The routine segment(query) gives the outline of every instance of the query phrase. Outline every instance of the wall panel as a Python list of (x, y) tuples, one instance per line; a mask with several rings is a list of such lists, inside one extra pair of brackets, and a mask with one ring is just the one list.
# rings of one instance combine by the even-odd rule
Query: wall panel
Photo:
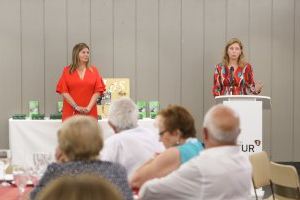
[(28, 114), (29, 110), (28, 107), (29, 101), (34, 100), (39, 101), (39, 112), (44, 114), (45, 110), (44, 108), (45, 104), (45, 76), (44, 41), (44, 0), (29, 0), (25, 1), (21, 1), (21, 32), (22, 36), (21, 41), (22, 79), (22, 96), (23, 112)]
[[(294, 56), (293, 52), (294, 48), (293, 44), (294, 42), (294, 1), (292, 0), (283, 1), (279, 0), (273, 0), (273, 15), (272, 60), (272, 88), (271, 92), (272, 96), (272, 145), (272, 158), (276, 161), (292, 161), (293, 153), (293, 148), (291, 144), (293, 144), (293, 102), (293, 68)], [(280, 148), (281, 146), (285, 146), (285, 148)]]
[(136, 20), (135, 22), (136, 15), (135, 0), (115, 0), (114, 11), (115, 12), (114, 19), (114, 77), (123, 78), (130, 78), (130, 93), (132, 98), (136, 100), (136, 82), (135, 78), (136, 74), (136, 58), (135, 60), (136, 52)]
[(22, 75), (21, 64), (21, 43), (20, 16), (20, 0), (4, 0), (0, 2), (0, 56), (1, 64), (0, 66), (2, 73), (0, 73), (0, 94), (1, 92), (0, 109), (1, 113), (0, 118), (0, 148), (8, 148), (8, 118), (17, 113), (21, 113), (22, 109), (21, 86)]
[(159, 66), (159, 99), (163, 107), (165, 107), (169, 104), (180, 104), (180, 95), (182, 90), (181, 85), (181, 20), (181, 0), (165, 0), (163, 1), (159, 1)]
[(294, 121), (293, 128), (293, 160), (300, 161), (300, 147), (299, 143), (300, 139), (300, 90), (300, 76), (299, 78), (300, 70), (300, 18), (300, 1), (295, 0), (295, 19), (294, 24), (295, 28), (294, 55), (293, 77), (294, 81), (293, 85), (294, 85), (293, 91), (294, 95), (293, 108), (294, 113), (293, 118), (294, 118), (293, 123)]
[(226, 39), (228, 40), (232, 38), (239, 38), (242, 42), (244, 45), (244, 54), (245, 52), (247, 59), (248, 57), (249, 41), (249, 0), (227, 0), (227, 12), (226, 33)]
[(215, 104), (214, 96), (212, 96), (213, 78), (214, 71), (216, 64), (221, 63), (222, 59), (224, 48), (226, 41), (226, 1), (212, 0), (206, 0), (204, 6), (205, 4), (204, 19), (205, 19), (204, 26), (204, 35), (205, 33), (204, 40), (204, 70), (203, 74), (204, 86), (204, 91), (203, 106), (204, 110), (203, 115), (211, 106)]
[(158, 93), (159, 89), (158, 82), (158, 43), (158, 0), (139, 0), (136, 5), (137, 7), (137, 14), (136, 19), (137, 23), (136, 32), (137, 36), (136, 51), (136, 89), (136, 94), (137, 100), (158, 100)]
[(108, 78), (113, 77), (114, 63), (114, 56), (113, 51), (114, 45), (114, 28), (113, 22), (114, 14), (113, 10), (114, 8), (114, 1), (110, 0), (91, 0), (91, 63), (97, 66), (101, 74), (104, 78)]
[(68, 56), (67, 47), (67, 30), (66, 23), (67, 25), (66, 10), (66, 0), (45, 0), (45, 19), (44, 24), (45, 32), (45, 36), (44, 40), (45, 44), (45, 91), (45, 112), (48, 116), (51, 113), (57, 113), (57, 101), (62, 100), (62, 98), (57, 94), (55, 94), (57, 82), (62, 73), (63, 67), (67, 65), (67, 54)]
[(203, 108), (203, 104), (201, 103), (203, 99), (203, 89), (204, 85), (203, 80), (203, 75), (204, 68), (203, 68), (204, 34), (204, 28), (203, 24), (204, 20), (204, 1), (200, 0), (187, 0), (182, 2), (182, 68), (181, 72), (182, 78), (181, 82), (182, 86), (181, 100), (182, 105), (189, 109), (195, 118), (198, 129), (197, 131), (200, 132), (200, 127), (202, 126), (203, 116), (202, 118)]
[(67, 47), (68, 55), (68, 63), (70, 63), (71, 62), (72, 50), (74, 46), (78, 43), (79, 43), (83, 42), (90, 46), (90, 42), (91, 38), (90, 36), (91, 24), (91, 18), (90, 20), (91, 12), (91, 0), (66, 0), (67, 2), (66, 7), (67, 5), (67, 35), (68, 43)]

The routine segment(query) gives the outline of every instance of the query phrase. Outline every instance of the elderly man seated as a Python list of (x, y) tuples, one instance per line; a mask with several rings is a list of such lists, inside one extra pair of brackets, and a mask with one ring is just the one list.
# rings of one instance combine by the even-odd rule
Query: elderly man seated
[(156, 154), (162, 152), (164, 149), (163, 145), (159, 142), (158, 134), (151, 131), (142, 127), (138, 126), (138, 112), (136, 104), (129, 98), (123, 97), (119, 99), (112, 102), (109, 113), (108, 118), (108, 122), (116, 134), (108, 138), (105, 142), (103, 151), (101, 153), (101, 159), (104, 160), (118, 163), (122, 165), (126, 168), (129, 177), (134, 171), (137, 168)]
[(150, 180), (144, 184), (139, 193), (140, 199), (145, 200), (154, 200), (158, 199), (171, 200), (180, 200), (184, 199), (193, 200), (241, 200), (248, 199), (251, 187), (251, 165), (247, 156), (242, 153), (239, 146), (235, 143), (240, 132), (240, 124), (238, 115), (230, 108), (223, 105), (217, 105), (210, 109), (204, 118), (203, 139), (206, 149), (198, 156), (180, 167), (180, 168), (164, 178)]

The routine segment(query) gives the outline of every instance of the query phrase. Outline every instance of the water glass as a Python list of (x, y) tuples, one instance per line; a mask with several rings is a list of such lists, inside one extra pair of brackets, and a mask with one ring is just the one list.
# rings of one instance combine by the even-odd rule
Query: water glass
[(13, 173), (14, 181), (16, 185), (18, 188), (20, 197), (22, 196), (25, 191), (26, 186), (29, 179), (26, 169), (24, 167), (15, 165), (14, 167), (13, 165)]
[(48, 165), (52, 162), (53, 158), (52, 154), (48, 153), (40, 152), (37, 152), (33, 153), (33, 158), (34, 168), (37, 173), (39, 177), (42, 176), (46, 169)]
[(4, 168), (3, 171), (4, 169), (3, 173), (6, 174), (8, 173), (8, 168), (11, 164), (11, 157), (10, 150), (4, 149), (0, 149), (0, 162), (3, 163), (4, 166), (2, 167)]

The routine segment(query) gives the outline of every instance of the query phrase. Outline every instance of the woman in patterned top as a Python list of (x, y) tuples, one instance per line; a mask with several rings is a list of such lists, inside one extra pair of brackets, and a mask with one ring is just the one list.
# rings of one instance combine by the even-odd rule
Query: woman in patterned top
[(31, 199), (35, 199), (37, 194), (51, 181), (59, 177), (68, 175), (71, 176), (82, 174), (90, 174), (96, 176), (100, 176), (112, 183), (121, 194), (124, 200), (132, 200), (133, 198), (132, 192), (128, 184), (127, 175), (125, 168), (118, 164), (97, 160), (99, 153), (103, 146), (102, 132), (97, 122), (93, 117), (77, 115), (66, 120), (58, 131), (58, 146), (56, 150), (56, 157), (57, 163), (53, 163), (48, 166), (46, 171), (40, 180), (38, 184), (31, 194)]
[(240, 40), (235, 37), (227, 42), (225, 47), (223, 59), (222, 63), (216, 65), (214, 75), (214, 83), (212, 91), (213, 96), (226, 95), (239, 95), (256, 94), (260, 94), (263, 85), (260, 81), (255, 83), (253, 74), (253, 70), (251, 65), (245, 61), (243, 50), (243, 46)]

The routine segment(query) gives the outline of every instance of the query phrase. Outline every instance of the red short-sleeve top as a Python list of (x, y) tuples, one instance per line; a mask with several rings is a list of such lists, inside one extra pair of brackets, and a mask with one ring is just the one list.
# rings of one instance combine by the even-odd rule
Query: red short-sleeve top
[[(74, 100), (78, 106), (85, 107), (88, 105), (94, 93), (98, 93), (102, 94), (105, 90), (105, 86), (102, 78), (95, 66), (91, 66), (86, 69), (83, 79), (80, 79), (78, 72), (76, 70), (72, 73), (69, 72), (71, 66), (67, 66), (63, 68), (63, 72), (57, 84), (56, 92), (60, 94), (65, 93), (69, 93)], [(76, 114), (78, 114), (68, 102), (64, 99), (63, 103), (62, 118), (63, 122), (67, 118)], [(88, 114), (98, 119), (96, 103)]]

